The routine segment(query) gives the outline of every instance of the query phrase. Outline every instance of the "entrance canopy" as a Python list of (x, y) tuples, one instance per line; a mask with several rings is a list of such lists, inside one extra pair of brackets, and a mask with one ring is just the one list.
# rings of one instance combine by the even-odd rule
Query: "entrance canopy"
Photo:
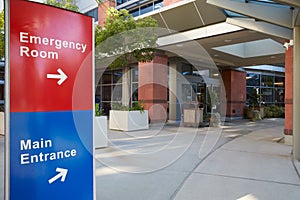
[(178, 48), (190, 49), (188, 45), (188, 40), (194, 40), (203, 46), (213, 59), (218, 66), (224, 68), (228, 67), (232, 68), (244, 66), (259, 65), (264, 64), (283, 65), (285, 57), (285, 49), (283, 45), (286, 41), (293, 39), (293, 23), (298, 24), (300, 20), (298, 15), (299, 11), (299, 1), (295, 0), (286, 0), (270, 1), (264, 0), (258, 1), (246, 0), (248, 1), (238, 0), (233, 1), (231, 0), (183, 0), (171, 5), (163, 7), (152, 12), (139, 16), (140, 17), (150, 16), (154, 18), (158, 21), (160, 27), (180, 32), (180, 34), (173, 33), (168, 36), (161, 37), (158, 41), (160, 46), (169, 45), (174, 45)]

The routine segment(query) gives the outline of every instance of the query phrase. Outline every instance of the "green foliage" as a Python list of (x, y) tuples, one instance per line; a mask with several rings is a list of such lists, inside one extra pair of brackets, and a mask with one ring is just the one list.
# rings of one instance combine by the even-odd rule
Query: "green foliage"
[(157, 37), (153, 30), (146, 28), (147, 27), (157, 27), (157, 21), (151, 17), (135, 20), (131, 14), (126, 10), (122, 9), (120, 11), (112, 7), (109, 7), (106, 12), (106, 18), (104, 24), (104, 28), (98, 25), (95, 29), (95, 43), (97, 52), (96, 58), (100, 59), (104, 57), (116, 57), (116, 59), (110, 64), (110, 68), (115, 68), (126, 67), (130, 63), (135, 61), (140, 62), (148, 62), (153, 60)]
[(61, 8), (68, 10), (75, 11), (75, 12), (79, 12), (79, 8), (78, 7), (75, 3), (74, 0), (59, 0), (61, 1), (53, 0), (47, 0), (46, 3), (46, 4)]
[(104, 112), (102, 108), (101, 108), (99, 103), (96, 103), (95, 106), (95, 116), (104, 116)]
[(0, 59), (3, 58), (4, 58), (5, 54), (5, 42), (4, 27), (4, 9), (0, 14)]
[(129, 107), (121, 104), (122, 103), (112, 103), (111, 107), (113, 111), (114, 110), (129, 111)]
[(216, 105), (219, 104), (219, 99), (218, 95), (216, 91), (209, 87), (208, 88), (208, 99), (207, 103), (210, 108), (211, 108)]
[(132, 107), (127, 106), (123, 105), (120, 103), (112, 103), (112, 110), (130, 111), (140, 110), (138, 111), (143, 112), (144, 112), (144, 106), (142, 105), (142, 101), (137, 101), (139, 102), (134, 102), (132, 106)]
[(130, 110), (139, 110), (140, 112), (144, 112), (144, 107), (141, 100), (137, 101), (139, 102), (134, 102), (133, 105)]
[(269, 106), (268, 106), (264, 108), (265, 116), (267, 118), (274, 118), (283, 117), (284, 115), (284, 107), (280, 107), (275, 105), (271, 105)]
[(262, 101), (262, 95), (258, 93), (257, 88), (252, 88), (252, 90), (250, 90), (249, 97), (249, 102), (250, 106), (254, 107), (256, 106), (260, 106), (260, 104)]
[(261, 114), (260, 111), (256, 110), (250, 110), (251, 113), (252, 111), (252, 115), (251, 120), (255, 122), (255, 121), (263, 119), (261, 118)]

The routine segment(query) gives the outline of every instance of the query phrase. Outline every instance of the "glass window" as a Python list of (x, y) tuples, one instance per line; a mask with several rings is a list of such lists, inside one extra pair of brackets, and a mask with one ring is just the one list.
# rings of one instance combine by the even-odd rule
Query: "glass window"
[(182, 64), (182, 74), (185, 75), (192, 75), (193, 71), (192, 69), (192, 65), (188, 64)]
[(182, 87), (182, 96), (184, 101), (189, 102), (193, 101), (192, 96), (192, 88), (190, 84), (183, 84)]
[(275, 102), (278, 103), (283, 103), (284, 101), (284, 89), (275, 88), (274, 90), (275, 98)]
[(163, 7), (163, 1), (161, 0), (157, 1), (155, 1), (154, 4), (154, 10), (155, 10), (159, 9)]
[(271, 88), (262, 88), (262, 101), (267, 103), (272, 102), (274, 102), (273, 95), (273, 89)]
[(284, 77), (276, 76), (275, 75), (275, 79), (274, 86), (277, 87), (284, 87), (285, 79)]
[(103, 101), (111, 101), (111, 85), (107, 85), (109, 86), (102, 86), (103, 90), (102, 89), (103, 94), (102, 92), (103, 97)]
[(95, 93), (97, 97), (100, 97), (101, 95), (101, 86), (97, 86), (96, 91)]
[(128, 12), (134, 17), (136, 17), (140, 15), (139, 12), (139, 8), (135, 9), (131, 11)]
[(122, 70), (115, 70), (112, 72), (113, 78), (112, 76), (113, 80), (113, 83), (120, 83), (121, 85), (122, 81)]
[(246, 82), (247, 86), (259, 86), (260, 84), (260, 75), (255, 73), (247, 73)]
[(102, 79), (102, 84), (111, 84), (111, 73), (109, 70), (108, 72), (104, 72), (101, 79)]
[(141, 15), (149, 12), (153, 11), (153, 1), (152, 3), (142, 6), (140, 12)]
[(97, 20), (98, 22), (98, 7), (85, 13), (86, 15), (94, 18), (96, 22)]
[(132, 90), (131, 94), (132, 92), (132, 96), (131, 99), (132, 97), (131, 101), (133, 102), (138, 101), (138, 83), (132, 83)]
[(266, 75), (262, 75), (261, 78), (261, 86), (266, 87), (273, 87), (274, 80), (274, 76)]
[(113, 89), (112, 94), (112, 101), (122, 101), (122, 84), (119, 84), (115, 85), (111, 88)]
[(131, 73), (132, 81), (133, 82), (138, 82), (138, 67), (136, 66), (134, 67), (132, 67), (131, 69), (132, 75)]

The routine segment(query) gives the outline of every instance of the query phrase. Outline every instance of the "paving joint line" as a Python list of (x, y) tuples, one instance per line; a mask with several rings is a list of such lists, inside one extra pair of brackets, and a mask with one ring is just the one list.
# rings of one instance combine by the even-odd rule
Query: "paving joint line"
[(237, 176), (232, 176), (219, 174), (215, 174), (200, 172), (193, 172), (196, 174), (208, 175), (210, 176), (223, 177), (237, 179), (249, 180), (254, 181), (260, 182), (273, 183), (285, 185), (298, 186), (300, 187), (300, 184), (292, 183), (282, 182), (278, 181), (274, 181), (263, 179), (250, 178)]
[(170, 199), (175, 199), (175, 198), (184, 185), (188, 179), (202, 163), (211, 155), (222, 147), (226, 144), (236, 139), (236, 138), (232, 139), (226, 141), (221, 145), (214, 149), (210, 152), (196, 164), (194, 168), (187, 174), (181, 183), (174, 192), (171, 196)]

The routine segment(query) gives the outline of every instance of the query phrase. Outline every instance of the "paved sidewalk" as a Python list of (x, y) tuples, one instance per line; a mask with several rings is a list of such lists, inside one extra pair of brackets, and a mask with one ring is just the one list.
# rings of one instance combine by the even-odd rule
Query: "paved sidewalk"
[[(110, 147), (96, 150), (96, 195), (98, 200), (137, 200), (141, 199), (158, 200), (174, 199), (179, 200), (196, 200), (200, 199), (207, 200), (234, 200), (238, 199), (245, 200), (279, 200), (283, 199), (296, 200), (300, 199), (300, 180), (298, 172), (300, 168), (300, 162), (294, 162), (291, 158), (292, 147), (275, 141), (283, 136), (283, 119), (267, 119), (253, 123), (246, 120), (239, 120), (226, 123), (222, 129), (212, 128), (193, 128), (173, 126), (156, 125), (145, 131), (127, 132), (109, 131)], [(0, 173), (3, 174), (4, 147), (3, 143), (4, 137), (0, 135)], [(0, 175), (0, 200), (3, 199), (3, 176)]]
[[(195, 200), (199, 199), (210, 200), (227, 200), (244, 199), (253, 200), (257, 199), (266, 200), (284, 199), (295, 200), (300, 199), (300, 180), (291, 158), (291, 146), (273, 141), (283, 136), (283, 119), (266, 119), (255, 123), (244, 120), (240, 120), (228, 123), (224, 127), (220, 135), (220, 130), (204, 128), (197, 129), (189, 128), (180, 128), (167, 126), (162, 129), (153, 127), (148, 131), (128, 133), (132, 135), (124, 135), (120, 132), (110, 132), (111, 147), (97, 150), (97, 167), (96, 171), (97, 187), (97, 199), (158, 199)], [(174, 163), (168, 165), (169, 157), (174, 157)], [(180, 138), (181, 142), (171, 142), (176, 136)], [(196, 136), (190, 145), (185, 149), (193, 136)], [(142, 134), (153, 136), (149, 138), (142, 138)]]

